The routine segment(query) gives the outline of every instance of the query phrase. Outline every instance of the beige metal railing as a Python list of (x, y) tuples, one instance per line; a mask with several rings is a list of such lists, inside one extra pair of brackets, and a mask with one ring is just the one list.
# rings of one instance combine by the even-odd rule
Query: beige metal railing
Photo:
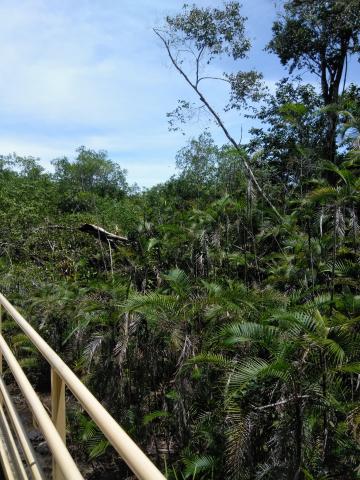
[[(37, 462), (33, 449), (14, 407), (10, 396), (2, 379), (2, 360), (5, 360), (24, 396), (48, 444), (53, 456), (53, 480), (79, 480), (83, 478), (69, 452), (66, 447), (66, 424), (65, 387), (66, 385), (97, 425), (111, 444), (134, 473), (141, 480), (164, 480), (165, 478), (155, 466), (65, 363), (4, 296), (0, 293), (0, 391), (1, 395), (0, 416), (0, 426), (2, 432), (11, 437), (7, 443), (9, 449), (16, 449), (16, 445), (4, 413), (5, 408), (25, 457), (31, 476), (34, 480), (40, 480), (45, 478)], [(1, 328), (1, 306), (5, 309), (51, 366), (51, 419), (2, 335)], [(9, 461), (0, 440), (0, 452), (3, 469), (7, 477), (17, 479), (28, 478), (17, 451), (11, 457), (12, 465), (8, 465)], [(11, 470), (16, 473), (10, 474)]]

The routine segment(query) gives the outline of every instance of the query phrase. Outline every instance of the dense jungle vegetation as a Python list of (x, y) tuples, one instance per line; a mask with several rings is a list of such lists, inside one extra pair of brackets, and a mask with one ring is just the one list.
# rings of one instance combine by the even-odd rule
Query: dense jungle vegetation
[[(14, 155), (0, 157), (0, 288), (72, 368), (170, 479), (285, 479), (354, 479), (360, 477), (360, 372), (359, 219), (360, 86), (345, 80), (359, 57), (360, 1), (288, 0), (282, 15), (273, 25), (273, 36), (265, 54), (276, 54), (289, 71), (273, 92), (265, 89), (260, 72), (241, 70), (241, 60), (251, 53), (240, 6), (234, 1), (213, 9), (188, 6), (155, 32), (170, 60), (201, 103), (180, 100), (174, 112), (168, 114), (172, 128), (177, 128), (200, 110), (208, 112), (227, 137), (225, 145), (217, 145), (207, 131), (187, 143), (177, 156), (177, 173), (165, 183), (143, 191), (128, 185), (125, 171), (104, 153), (81, 147), (74, 162), (66, 158), (54, 159), (52, 174), (42, 169), (40, 160)], [(190, 66), (194, 79), (185, 71), (186, 63), (180, 57), (189, 45), (197, 68), (224, 59), (237, 71), (224, 74), (230, 89), (229, 109), (254, 120), (250, 141), (243, 145), (236, 141), (201, 89), (205, 77)], [(133, 478), (86, 415), (74, 407), (69, 418), (69, 444), (78, 445), (76, 454), (91, 463), (99, 478)], [(6, 335), (38, 390), (46, 392), (50, 378), (48, 368), (9, 318), (4, 325)]]

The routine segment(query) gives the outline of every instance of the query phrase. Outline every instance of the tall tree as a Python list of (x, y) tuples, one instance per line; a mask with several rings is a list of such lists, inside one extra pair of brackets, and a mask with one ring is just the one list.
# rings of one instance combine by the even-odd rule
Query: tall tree
[[(204, 109), (213, 118), (228, 140), (238, 152), (239, 158), (250, 181), (278, 218), (282, 217), (275, 206), (260, 184), (250, 163), (235, 138), (230, 132), (221, 116), (207, 97), (201, 86), (207, 80), (220, 80), (226, 82), (230, 88), (230, 99), (224, 110), (235, 108), (239, 109), (251, 102), (260, 100), (264, 93), (261, 80), (263, 76), (255, 71), (240, 71), (227, 73), (220, 77), (210, 71), (204, 72), (204, 65), (209, 66), (214, 59), (224, 55), (231, 57), (236, 61), (247, 57), (251, 44), (245, 33), (245, 24), (246, 18), (241, 15), (240, 3), (232, 1), (226, 4), (223, 9), (213, 8), (203, 8), (184, 6), (183, 12), (173, 17), (167, 17), (164, 29), (154, 29), (155, 33), (161, 40), (174, 67), (192, 89), (201, 103), (200, 109)], [(189, 102), (181, 101), (174, 114), (184, 123), (183, 107), (188, 110), (191, 106)], [(189, 62), (191, 67), (187, 69)]]
[(323, 151), (324, 158), (333, 162), (336, 155), (336, 133), (338, 122), (338, 116), (336, 108), (339, 98), (342, 80), (346, 75), (348, 59), (351, 55), (359, 55), (360, 16), (360, 0), (354, 0), (345, 1), (339, 0), (290, 0), (284, 3), (284, 14), (273, 24), (273, 37), (267, 48), (278, 55), (283, 65), (287, 65), (290, 71), (306, 69), (320, 78), (323, 103), (326, 108), (327, 128)]
[(77, 151), (78, 154), (74, 162), (70, 162), (66, 157), (54, 160), (53, 164), (55, 167), (55, 178), (60, 184), (67, 188), (71, 187), (75, 191), (90, 192), (94, 192), (101, 196), (114, 195), (118, 194), (121, 196), (127, 191), (128, 187), (126, 180), (126, 170), (123, 170), (119, 165), (108, 158), (107, 152), (103, 151), (95, 151), (81, 146)]

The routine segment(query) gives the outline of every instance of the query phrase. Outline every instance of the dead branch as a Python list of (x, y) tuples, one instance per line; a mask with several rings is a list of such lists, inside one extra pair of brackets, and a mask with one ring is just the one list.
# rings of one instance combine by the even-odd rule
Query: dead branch
[(286, 399), (270, 404), (258, 407), (254, 407), (256, 411), (257, 410), (262, 410), (275, 407), (286, 404), (290, 402), (297, 401), (297, 400), (306, 399), (310, 397), (310, 395), (302, 395), (300, 396), (296, 396)]
[(89, 234), (93, 236), (101, 241), (113, 246), (119, 243), (130, 243), (127, 237), (120, 236), (113, 233), (107, 231), (101, 227), (91, 224), (83, 224), (78, 230)]

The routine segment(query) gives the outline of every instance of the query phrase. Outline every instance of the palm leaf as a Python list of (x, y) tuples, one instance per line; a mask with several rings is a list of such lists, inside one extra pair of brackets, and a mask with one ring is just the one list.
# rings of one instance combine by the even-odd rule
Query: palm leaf
[(168, 272), (168, 274), (162, 276), (167, 281), (168, 281), (171, 287), (176, 293), (180, 294), (184, 294), (189, 292), (191, 288), (191, 284), (188, 275), (182, 270), (177, 268)]
[(214, 468), (215, 462), (215, 457), (203, 455), (189, 459), (184, 459), (184, 463), (186, 467), (185, 472), (185, 479), (192, 477), (192, 479), (196, 479), (196, 473), (209, 472)]
[(169, 412), (165, 411), (154, 411), (147, 414), (143, 417), (143, 425), (145, 426), (152, 422), (156, 419), (160, 418), (167, 417), (169, 416)]
[(188, 360), (186, 363), (189, 364), (207, 363), (216, 366), (221, 367), (225, 369), (231, 368), (234, 366), (234, 362), (231, 360), (225, 357), (221, 354), (209, 353), (201, 353)]
[(224, 337), (224, 341), (225, 345), (230, 345), (250, 341), (261, 342), (266, 343), (276, 336), (280, 333), (276, 327), (268, 325), (263, 325), (251, 322), (246, 322), (242, 323), (232, 324), (223, 328), (220, 333), (221, 336)]
[(261, 358), (249, 358), (244, 360), (237, 365), (233, 373), (230, 374), (229, 381), (229, 386), (242, 389), (250, 382), (254, 381), (260, 376), (264, 374), (268, 371), (269, 367), (269, 363)]

